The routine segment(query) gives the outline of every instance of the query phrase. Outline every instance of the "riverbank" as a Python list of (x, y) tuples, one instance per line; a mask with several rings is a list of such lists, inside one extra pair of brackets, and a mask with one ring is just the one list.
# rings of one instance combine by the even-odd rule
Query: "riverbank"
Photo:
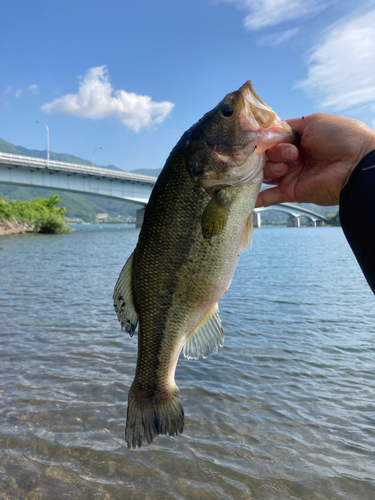
[(28, 221), (14, 220), (16, 221), (0, 220), (0, 236), (31, 233), (34, 231), (34, 223)]
[(55, 206), (60, 202), (59, 195), (53, 195), (48, 199), (37, 199), (27, 202), (5, 201), (5, 199), (0, 199), (0, 235), (23, 234), (30, 232), (41, 233), (65, 234), (71, 232), (71, 228), (67, 226), (64, 214), (66, 213), (66, 208)]

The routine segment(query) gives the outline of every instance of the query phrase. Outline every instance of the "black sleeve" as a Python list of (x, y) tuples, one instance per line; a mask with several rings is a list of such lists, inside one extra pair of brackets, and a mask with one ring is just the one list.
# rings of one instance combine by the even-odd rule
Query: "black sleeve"
[(375, 294), (375, 150), (365, 156), (356, 167), (351, 174), (348, 182), (341, 191), (340, 200), (340, 220), (343, 231), (372, 290)]

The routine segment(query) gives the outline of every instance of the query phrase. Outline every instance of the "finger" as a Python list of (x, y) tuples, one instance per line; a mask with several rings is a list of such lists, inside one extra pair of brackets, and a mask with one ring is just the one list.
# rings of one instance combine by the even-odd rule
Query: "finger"
[(291, 144), (280, 143), (271, 148), (267, 150), (266, 154), (268, 159), (275, 163), (284, 162), (292, 162), (297, 160), (299, 153), (298, 148)]
[(301, 117), (299, 118), (294, 118), (286, 120), (287, 122), (293, 130), (295, 130), (300, 133), (302, 131), (303, 131), (305, 124), (306, 126), (305, 117)]
[(286, 163), (274, 163), (270, 161), (268, 161), (265, 166), (264, 169), (264, 178), (265, 178), (264, 182), (266, 182), (266, 180), (272, 179), (284, 176), (288, 173), (289, 169), (289, 165)]
[(272, 188), (263, 190), (259, 194), (254, 208), (262, 207), (266, 207), (277, 204), (287, 202), (296, 201), (291, 199), (287, 196), (280, 190), (279, 186)]

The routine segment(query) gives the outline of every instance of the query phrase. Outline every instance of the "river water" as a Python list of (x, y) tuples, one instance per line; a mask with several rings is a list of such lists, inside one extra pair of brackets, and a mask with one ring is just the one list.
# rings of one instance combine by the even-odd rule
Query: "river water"
[(0, 382), (0, 498), (29, 500), (158, 499), (354, 500), (375, 499), (375, 343), (374, 298), (356, 262), (340, 228), (255, 228), (253, 249), (242, 256), (229, 292), (220, 303), (226, 345), (213, 357), (197, 361), (179, 359), (176, 376), (185, 411), (185, 433), (175, 438), (160, 436), (153, 445), (129, 452), (124, 441), (127, 394), (134, 375), (138, 340), (121, 330), (110, 300), (118, 274), (137, 241), (138, 230), (127, 227), (85, 227), (69, 235), (32, 235), (0, 237)]

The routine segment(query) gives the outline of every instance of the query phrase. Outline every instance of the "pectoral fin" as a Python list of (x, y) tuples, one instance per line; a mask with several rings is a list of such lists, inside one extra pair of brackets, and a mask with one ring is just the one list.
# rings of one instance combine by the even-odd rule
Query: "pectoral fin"
[(231, 204), (231, 200), (225, 190), (221, 190), (217, 193), (216, 193), (206, 207), (202, 215), (201, 223), (203, 238), (209, 239), (222, 232), (226, 225)]
[(240, 249), (241, 252), (248, 249), (252, 244), (253, 230), (253, 225), (254, 227), (253, 220), (253, 214), (251, 214), (248, 218), (246, 224), (243, 234), (241, 242)]
[(132, 285), (132, 274), (133, 252), (122, 269), (114, 289), (113, 300), (116, 313), (122, 327), (128, 332), (130, 336), (133, 336), (138, 322), (138, 315), (135, 309), (133, 298)]
[(198, 359), (200, 355), (204, 358), (208, 357), (209, 355), (217, 353), (219, 347), (222, 347), (224, 343), (224, 334), (221, 323), (218, 306), (216, 303), (212, 309), (208, 311), (192, 334), (188, 338), (183, 349), (184, 358), (193, 359)]

